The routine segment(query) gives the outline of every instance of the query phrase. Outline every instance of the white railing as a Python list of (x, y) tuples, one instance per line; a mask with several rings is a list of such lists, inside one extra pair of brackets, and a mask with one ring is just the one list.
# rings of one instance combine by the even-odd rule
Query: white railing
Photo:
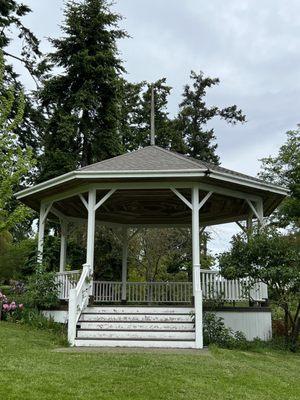
[[(267, 285), (261, 282), (256, 281), (252, 281), (248, 278), (228, 280), (219, 275), (218, 271), (205, 270), (201, 270), (201, 286), (204, 300), (216, 300), (232, 302), (241, 302), (251, 300), (258, 302), (264, 302), (268, 297)], [(190, 303), (192, 296), (192, 282), (126, 282), (126, 300), (130, 303)], [(121, 302), (122, 298), (122, 283), (109, 281), (93, 281), (93, 294), (95, 302)], [(65, 301), (69, 299), (70, 290), (75, 288), (80, 278), (81, 271), (67, 271), (57, 274), (57, 282), (60, 283), (59, 288), (59, 298)]]
[(72, 271), (68, 271), (60, 272), (56, 274), (56, 282), (58, 285), (58, 298), (61, 300), (67, 300), (69, 299), (69, 295), (70, 289), (75, 288), (80, 277), (81, 271), (79, 270), (76, 270)]
[(70, 288), (69, 298), (68, 321), (68, 340), (71, 345), (74, 345), (76, 334), (76, 326), (81, 313), (88, 305), (90, 295), (92, 295), (92, 270), (90, 265), (84, 263), (82, 272), (79, 280), (75, 288)]
[(260, 302), (265, 301), (268, 297), (267, 285), (261, 282), (252, 280), (249, 278), (243, 278), (231, 280), (228, 280), (221, 276), (217, 271), (207, 270), (201, 270), (201, 286), (204, 300), (213, 300), (219, 299), (223, 301), (234, 301), (238, 302), (250, 300)]
[[(232, 302), (241, 302), (250, 300), (258, 302), (263, 302), (268, 298), (267, 285), (261, 282), (256, 281), (252, 281), (248, 278), (228, 280), (219, 275), (218, 271), (205, 270), (201, 270), (201, 286), (204, 300), (216, 300)], [(190, 303), (192, 298), (192, 282), (126, 282), (126, 301), (129, 303)], [(122, 282), (94, 281), (93, 286), (93, 294), (95, 302), (120, 302), (122, 298)]]
[[(192, 282), (127, 282), (126, 284), (127, 302), (136, 303), (190, 303), (192, 296)], [(121, 301), (122, 291), (122, 282), (114, 282), (94, 281), (93, 290), (94, 301), (99, 302), (117, 302)]]

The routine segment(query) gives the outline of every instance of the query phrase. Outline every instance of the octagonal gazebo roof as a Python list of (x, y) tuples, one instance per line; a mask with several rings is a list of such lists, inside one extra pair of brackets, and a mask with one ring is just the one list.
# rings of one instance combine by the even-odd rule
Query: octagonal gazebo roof
[(86, 218), (87, 211), (78, 195), (81, 191), (84, 195), (93, 184), (97, 189), (97, 197), (101, 198), (112, 188), (117, 188), (116, 192), (96, 211), (96, 219), (103, 221), (137, 225), (142, 224), (188, 224), (191, 220), (190, 208), (171, 191), (170, 187), (179, 188), (180, 192), (188, 201), (190, 197), (190, 188), (193, 183), (199, 184), (200, 194), (204, 197), (208, 191), (213, 191), (212, 195), (201, 210), (200, 223), (206, 225), (236, 221), (246, 219), (249, 214), (249, 205), (246, 200), (263, 199), (265, 217), (270, 215), (288, 193), (285, 189), (250, 176), (154, 146), (149, 146), (139, 150), (93, 164), (68, 173), (21, 191), (17, 194), (17, 198), (38, 212), (41, 201), (55, 201), (55, 206), (58, 211), (69, 217), (78, 218)]

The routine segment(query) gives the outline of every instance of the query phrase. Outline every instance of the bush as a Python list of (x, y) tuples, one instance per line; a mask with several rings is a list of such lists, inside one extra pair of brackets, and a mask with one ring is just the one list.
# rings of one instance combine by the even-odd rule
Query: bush
[(22, 303), (18, 303), (14, 300), (10, 301), (7, 296), (0, 291), (0, 321), (1, 319), (5, 320), (9, 320), (11, 318), (19, 318), (23, 312), (24, 306)]
[(203, 317), (203, 335), (204, 345), (216, 344), (217, 345), (224, 348), (228, 348), (245, 349), (249, 348), (250, 344), (246, 339), (245, 335), (241, 331), (234, 332), (230, 329), (226, 327), (221, 317), (217, 317), (214, 313), (206, 312)]
[(45, 266), (41, 265), (36, 265), (35, 271), (33, 275), (29, 277), (27, 285), (26, 284), (25, 302), (30, 308), (45, 309), (49, 309), (58, 305), (59, 302), (58, 297), (58, 292), (59, 286), (55, 279), (55, 272), (47, 272)]

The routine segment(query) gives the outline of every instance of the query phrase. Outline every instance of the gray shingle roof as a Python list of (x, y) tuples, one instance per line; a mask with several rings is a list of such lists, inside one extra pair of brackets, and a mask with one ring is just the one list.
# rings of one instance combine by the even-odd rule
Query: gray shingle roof
[(190, 157), (155, 146), (149, 146), (144, 148), (96, 163), (79, 169), (79, 171), (121, 171), (163, 171), (183, 171), (187, 170), (221, 172), (238, 177), (242, 177), (250, 179), (257, 182), (264, 182), (257, 178), (234, 171)]

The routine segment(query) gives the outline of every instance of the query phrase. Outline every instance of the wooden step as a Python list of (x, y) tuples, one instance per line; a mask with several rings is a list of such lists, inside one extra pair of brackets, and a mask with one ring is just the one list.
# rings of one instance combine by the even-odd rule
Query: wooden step
[(75, 341), (75, 346), (80, 347), (134, 347), (157, 348), (195, 348), (195, 340), (153, 340), (143, 340), (121, 339), (94, 339), (81, 337), (80, 339), (76, 338)]
[(97, 321), (84, 321), (79, 323), (81, 329), (96, 329), (119, 330), (127, 330), (131, 329), (142, 330), (194, 330), (194, 324), (189, 321), (184, 322), (180, 321), (172, 322), (173, 323), (162, 321), (156, 321), (152, 322), (144, 321), (135, 322), (117, 321), (105, 321), (101, 322)]
[(169, 323), (170, 322), (192, 322), (192, 317), (188, 314), (157, 314), (159, 313), (151, 314), (140, 314), (136, 313), (132, 314), (122, 313), (123, 314), (115, 313), (102, 313), (104, 314), (85, 312), (80, 315), (79, 322), (86, 321), (92, 321), (107, 322), (111, 321), (120, 322), (140, 322), (142, 321), (147, 322), (151, 322), (160, 321)]
[(154, 339), (159, 340), (166, 340), (170, 339), (179, 340), (195, 340), (195, 333), (193, 330), (187, 331), (155, 330), (149, 331), (132, 329), (126, 330), (103, 330), (93, 329), (95, 330), (87, 329), (78, 329), (77, 334), (77, 338), (79, 339), (83, 337), (87, 338), (104, 339), (114, 339), (112, 340), (121, 339), (125, 339), (150, 340)]
[(98, 313), (102, 314), (106, 313), (111, 314), (115, 313), (120, 314), (188, 314), (194, 311), (194, 309), (190, 307), (177, 307), (155, 306), (139, 306), (141, 307), (133, 306), (90, 306), (86, 308), (85, 312), (92, 313)]

